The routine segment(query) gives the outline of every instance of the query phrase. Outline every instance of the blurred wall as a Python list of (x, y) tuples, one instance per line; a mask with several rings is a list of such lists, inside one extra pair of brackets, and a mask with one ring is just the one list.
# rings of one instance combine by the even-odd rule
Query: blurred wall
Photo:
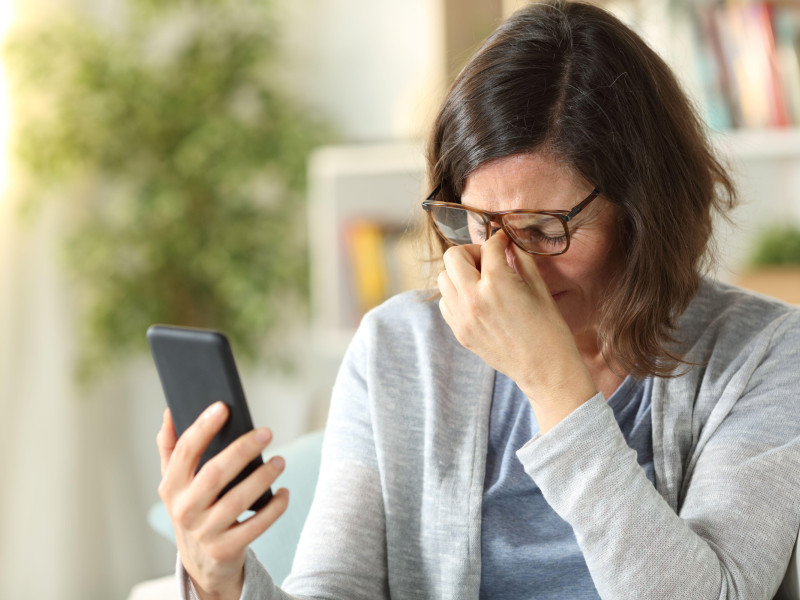
[(420, 137), (439, 99), (443, 85), (444, 64), (439, 58), (443, 38), (440, 32), (443, 12), (437, 0), (409, 0), (402, 2), (378, 2), (367, 0), (299, 0), (283, 3), (285, 60), (284, 77), (288, 86), (307, 102), (332, 120), (345, 141), (363, 142)]
[[(163, 408), (161, 390), (148, 357), (142, 357), (87, 391), (73, 384), (70, 371), (77, 347), (73, 292), (60, 267), (59, 250), (69, 209), (55, 193), (35, 220), (24, 225), (8, 195), (0, 199), (0, 403), (6, 427), (0, 445), (0, 598), (11, 600), (51, 598), (82, 600), (124, 598), (134, 582), (170, 573), (174, 567), (174, 548), (151, 532), (145, 521), (146, 509), (157, 500), (159, 469), (155, 440)], [(387, 140), (419, 136), (441, 92), (442, 65), (437, 56), (438, 1), (414, 0), (404, 3), (377, 3), (366, 0), (286, 0), (281, 4), (285, 53), (281, 77), (302, 101), (333, 121), (343, 141)], [(324, 416), (313, 410), (325, 404), (336, 366), (301, 365), (293, 375), (256, 369), (242, 374), (256, 422), (273, 427), (277, 446), (322, 423)], [(14, 0), (17, 20), (36, 19), (55, 10), (67, 12), (87, 8), (95, 18), (112, 26), (125, 18), (125, 4), (119, 0)], [(307, 356), (304, 330), (299, 329), (286, 348), (297, 357)]]

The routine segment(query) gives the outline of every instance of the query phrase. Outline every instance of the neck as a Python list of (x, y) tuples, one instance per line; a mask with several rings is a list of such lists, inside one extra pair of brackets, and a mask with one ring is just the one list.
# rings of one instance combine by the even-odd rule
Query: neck
[(598, 345), (597, 340), (597, 332), (594, 330), (586, 334), (575, 337), (575, 343), (582, 358), (598, 391), (602, 392), (607, 400), (621, 384), (627, 375), (626, 373), (621, 373), (621, 369), (612, 369)]

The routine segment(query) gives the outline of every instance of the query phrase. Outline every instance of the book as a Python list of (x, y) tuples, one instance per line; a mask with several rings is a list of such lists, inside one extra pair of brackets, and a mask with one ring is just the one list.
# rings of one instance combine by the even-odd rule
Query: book
[(800, 4), (775, 1), (768, 2), (743, 2), (736, 0), (730, 0), (710, 6), (697, 6), (694, 11), (695, 24), (699, 39), (697, 65), (704, 88), (710, 124), (715, 129), (730, 127), (761, 128), (800, 125), (800, 62), (797, 57), (800, 44)]
[(791, 8), (784, 6), (774, 6), (772, 14), (772, 20), (775, 37), (775, 48), (777, 68), (789, 120), (791, 124), (800, 125), (800, 59), (797, 54), (800, 49), (800, 8)]
[(384, 246), (384, 234), (381, 226), (373, 221), (358, 219), (344, 225), (344, 237), (346, 249), (346, 254), (349, 260), (351, 285), (356, 306), (354, 315), (357, 319), (366, 312), (379, 304), (387, 297), (388, 289), (388, 280), (387, 261)]

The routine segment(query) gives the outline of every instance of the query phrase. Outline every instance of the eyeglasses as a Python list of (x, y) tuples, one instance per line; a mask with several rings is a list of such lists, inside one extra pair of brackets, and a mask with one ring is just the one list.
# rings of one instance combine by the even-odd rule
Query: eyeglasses
[(422, 207), (429, 215), (436, 231), (449, 245), (459, 245), (480, 243), (486, 240), (499, 229), (503, 230), (515, 245), (527, 253), (534, 255), (553, 256), (565, 253), (570, 246), (570, 232), (567, 224), (597, 197), (601, 192), (596, 187), (585, 199), (569, 211), (561, 210), (535, 211), (521, 209), (495, 212), (486, 211), (454, 203), (433, 200), (442, 188), (440, 183), (422, 203)]

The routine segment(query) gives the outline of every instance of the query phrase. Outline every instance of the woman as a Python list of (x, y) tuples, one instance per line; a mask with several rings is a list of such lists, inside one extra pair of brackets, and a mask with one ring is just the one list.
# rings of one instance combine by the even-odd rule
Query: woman
[(194, 475), (199, 455), (226, 418), (224, 408), (202, 418), (176, 443), (168, 413), (158, 439), (164, 475), (160, 491), (174, 522), (180, 554), (178, 570), (184, 597), (219, 598), (692, 598), (771, 599), (783, 577), (800, 524), (800, 376), (796, 367), (800, 345), (800, 310), (702, 278), (713, 215), (734, 205), (734, 186), (711, 152), (700, 123), (668, 68), (637, 36), (610, 15), (589, 5), (552, 1), (522, 8), (491, 36), (457, 78), (442, 105), (429, 142), (429, 174), (434, 193), (423, 203), (444, 250), (438, 302), (421, 292), (398, 296), (366, 316), (351, 344), (334, 387), (317, 492), (290, 575), (281, 591), (245, 546), (278, 519), (288, 501), (285, 490), (246, 523), (235, 519), (276, 478), (283, 463), (268, 464), (219, 501), (213, 500), (228, 479), (268, 444), (269, 434), (263, 429), (244, 437)]

